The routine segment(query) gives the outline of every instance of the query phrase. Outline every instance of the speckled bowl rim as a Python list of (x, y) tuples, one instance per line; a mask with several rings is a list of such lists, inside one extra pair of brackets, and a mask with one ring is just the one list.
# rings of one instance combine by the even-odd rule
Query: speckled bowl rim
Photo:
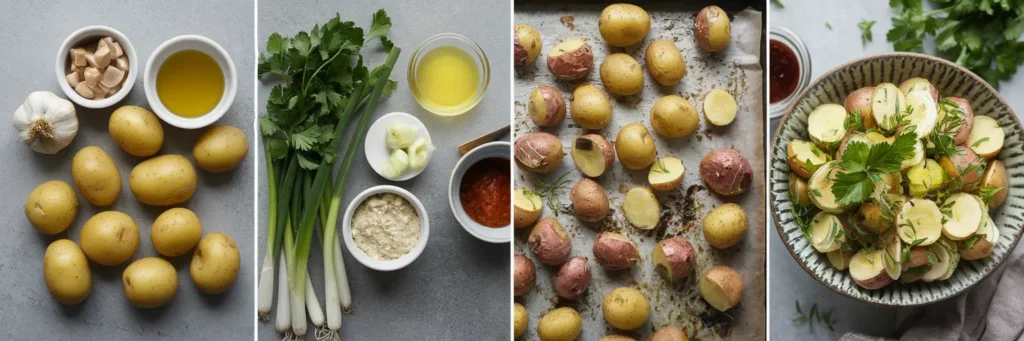
[[(808, 92), (829, 76), (854, 65), (882, 58), (900, 57), (924, 59), (951, 66), (984, 86), (984, 89), (993, 94), (999, 102), (1006, 103), (1005, 99), (989, 84), (977, 75), (965, 68), (941, 58), (923, 54), (904, 52), (893, 52), (868, 55), (839, 65), (822, 74), (807, 85), (792, 102), (785, 112), (779, 119), (779, 123), (773, 136), (770, 150), (774, 151), (779, 141), (779, 137), (783, 124), (796, 107), (807, 96)], [(814, 274), (799, 258), (790, 244), (786, 242), (783, 236), (784, 232), (780, 224), (778, 214), (774, 208), (773, 201), (769, 195), (768, 203), (775, 229), (780, 239), (795, 262), (814, 280), (831, 290), (845, 297), (877, 306), (888, 307), (914, 307), (934, 304), (957, 296), (969, 290), (986, 279), (1005, 262), (1009, 255), (1014, 250), (1024, 233), (1018, 233), (1009, 246), (1007, 255), (998, 260), (996, 266), (990, 271), (982, 275), (980, 279), (951, 294), (932, 301), (903, 305), (869, 301), (849, 294), (830, 285)], [(1022, 125), (1020, 120), (1011, 107), (1007, 102), (1006, 107), (1018, 126)], [(767, 160), (771, 160), (773, 154), (769, 153)], [(773, 173), (777, 171), (769, 167), (769, 171)], [(765, 182), (771, 179), (770, 174)]]

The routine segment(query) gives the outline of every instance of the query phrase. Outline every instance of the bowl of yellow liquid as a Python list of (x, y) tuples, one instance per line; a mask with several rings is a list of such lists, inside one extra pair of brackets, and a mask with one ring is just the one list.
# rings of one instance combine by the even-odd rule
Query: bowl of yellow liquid
[(144, 85), (147, 100), (151, 108), (164, 122), (180, 128), (191, 129), (201, 128), (211, 124), (221, 118), (230, 107), (237, 91), (237, 79), (235, 67), (228, 53), (217, 43), (205, 37), (193, 35), (185, 35), (173, 38), (160, 45), (152, 54), (146, 65)]
[(435, 114), (443, 116), (456, 116), (467, 112), (479, 103), (487, 89), (490, 77), (489, 62), (486, 55), (479, 45), (465, 36), (453, 33), (442, 33), (429, 38), (414, 50), (409, 63), (408, 76), (409, 86), (414, 97), (423, 108)]

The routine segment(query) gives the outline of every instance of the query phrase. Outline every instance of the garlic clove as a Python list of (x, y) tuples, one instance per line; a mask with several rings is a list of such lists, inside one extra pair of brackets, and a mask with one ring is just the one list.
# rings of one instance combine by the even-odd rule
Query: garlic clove
[(100, 44), (94, 56), (97, 68), (102, 69), (108, 67), (112, 59), (112, 52), (106, 44)]
[(78, 94), (87, 99), (91, 99), (95, 96), (92, 90), (88, 85), (86, 82), (80, 82), (75, 88), (75, 90)]
[(72, 48), (69, 52), (72, 64), (72, 65), (77, 66), (83, 66), (87, 65), (86, 54), (86, 50), (82, 48)]
[(119, 58), (124, 56), (123, 50), (121, 46), (118, 42), (114, 42), (113, 44), (114, 50), (113, 48), (115, 58)]
[(127, 58), (127, 57), (122, 55), (116, 59), (115, 58), (114, 64), (117, 68), (123, 71), (127, 72), (129, 69), (129, 64)]
[(119, 83), (119, 84), (107, 90), (107, 95), (108, 97), (113, 95), (115, 94), (122, 88), (122, 84)]
[(104, 72), (102, 79), (100, 83), (107, 88), (111, 88), (121, 83), (124, 76), (124, 72), (114, 66), (108, 66)]
[(101, 72), (97, 68), (93, 67), (87, 67), (84, 72), (84, 79), (88, 86), (92, 87), (96, 86), (99, 82), (102, 76)]
[(78, 74), (74, 72), (72, 72), (66, 75), (66, 82), (67, 80), (69, 86), (73, 88), (77, 87), (78, 85), (81, 81)]
[(96, 61), (94, 53), (86, 53), (84, 56), (87, 62), (87, 66), (92, 67), (97, 67), (97, 61)]
[(93, 96), (92, 99), (95, 100), (101, 100), (105, 98), (106, 96), (106, 90), (100, 88), (99, 84), (97, 84), (97, 86), (90, 87), (91, 91), (93, 92)]

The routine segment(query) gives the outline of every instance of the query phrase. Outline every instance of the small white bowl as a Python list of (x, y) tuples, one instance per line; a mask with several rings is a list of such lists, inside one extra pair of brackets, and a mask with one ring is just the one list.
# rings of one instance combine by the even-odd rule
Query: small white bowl
[[(146, 65), (144, 80), (144, 88), (147, 100), (153, 112), (165, 122), (173, 126), (186, 129), (195, 129), (204, 127), (211, 124), (221, 118), (230, 107), (233, 102), (237, 89), (237, 77), (235, 67), (228, 53), (217, 43), (205, 37), (196, 35), (184, 35), (169, 39), (154, 50)], [(160, 67), (168, 57), (183, 50), (197, 50), (210, 56), (217, 62), (225, 78), (225, 88), (219, 103), (207, 114), (193, 118), (182, 117), (170, 112), (160, 100), (156, 90), (156, 79)]]
[[(432, 143), (431, 138), (427, 129), (423, 123), (416, 117), (406, 113), (400, 112), (394, 112), (385, 115), (379, 118), (372, 124), (368, 130), (364, 144), (364, 152), (368, 161), (375, 172), (383, 177), (383, 169), (385, 164), (389, 162), (390, 158), (390, 151), (386, 145), (387, 131), (388, 127), (392, 124), (398, 122), (404, 123), (416, 129), (420, 138), (424, 138), (430, 143)], [(397, 181), (406, 181), (420, 174), (426, 167), (418, 169), (411, 168), (396, 178), (388, 178), (388, 180)]]
[[(378, 185), (362, 192), (350, 202), (343, 217), (342, 226), (342, 235), (345, 245), (356, 260), (369, 268), (380, 271), (391, 271), (403, 268), (414, 261), (424, 251), (429, 235), (429, 218), (424, 207), (417, 197), (402, 188), (388, 185)], [(368, 255), (357, 246), (352, 236), (351, 222), (354, 211), (368, 197), (382, 193), (391, 193), (401, 196), (414, 206), (421, 222), (421, 230), (417, 245), (408, 253), (394, 260), (378, 260)]]
[[(97, 25), (84, 27), (74, 32), (64, 40), (57, 53), (55, 65), (55, 71), (59, 86), (68, 98), (77, 104), (83, 107), (96, 109), (109, 107), (125, 98), (127, 94), (131, 91), (137, 77), (139, 68), (135, 50), (127, 37), (117, 30), (110, 27)], [(128, 73), (121, 89), (112, 96), (99, 100), (87, 99), (78, 94), (67, 82), (66, 77), (70, 60), (69, 49), (107, 36), (112, 37), (121, 47), (128, 59), (129, 67)]]
[(492, 243), (505, 243), (511, 241), (512, 235), (512, 224), (502, 227), (489, 227), (478, 223), (468, 216), (461, 204), (460, 193), (461, 181), (467, 170), (476, 163), (489, 158), (503, 158), (510, 161), (511, 149), (511, 143), (502, 141), (487, 143), (479, 146), (463, 156), (455, 166), (450, 179), (448, 196), (452, 213), (463, 228), (472, 235), (481, 240)]

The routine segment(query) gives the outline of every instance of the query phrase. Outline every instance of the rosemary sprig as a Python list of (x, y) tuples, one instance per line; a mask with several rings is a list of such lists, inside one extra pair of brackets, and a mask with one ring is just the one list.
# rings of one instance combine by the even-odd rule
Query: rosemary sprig
[(822, 311), (818, 309), (818, 303), (813, 303), (808, 313), (804, 313), (801, 307), (799, 300), (795, 300), (795, 305), (798, 316), (792, 319), (793, 322), (797, 324), (808, 324), (809, 328), (813, 330), (813, 326), (816, 321), (826, 326), (830, 331), (834, 331), (834, 325), (839, 322), (838, 318), (834, 312), (834, 308), (827, 311)]
[(573, 171), (571, 170), (557, 177), (553, 182), (547, 182), (539, 179), (536, 181), (534, 193), (544, 198), (547, 205), (556, 216), (558, 216), (560, 207), (562, 206), (561, 199), (562, 192), (568, 187), (570, 180), (564, 178)]

